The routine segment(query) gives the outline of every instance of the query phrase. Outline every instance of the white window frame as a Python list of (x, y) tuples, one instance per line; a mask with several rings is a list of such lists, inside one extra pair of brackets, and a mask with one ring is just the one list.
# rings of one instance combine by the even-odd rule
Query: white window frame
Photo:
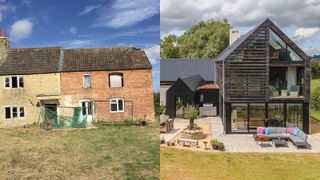
[[(125, 110), (125, 100), (122, 98), (112, 98), (111, 100), (110, 98), (109, 105), (110, 103), (109, 109), (110, 107), (109, 111), (110, 109), (110, 113), (115, 113), (124, 112)], [(116, 104), (117, 106), (117, 111), (112, 111), (111, 105), (113, 104)], [(122, 110), (119, 110), (119, 100), (122, 100), (122, 104), (123, 106)], [(115, 100), (117, 102), (111, 102)]]
[[(91, 75), (89, 74), (83, 74), (83, 88), (91, 88), (92, 87), (91, 82)], [(89, 87), (85, 87), (85, 76), (89, 76), (89, 79), (90, 83)]]
[[(113, 73), (109, 73), (108, 77), (109, 83), (109, 88), (119, 88), (124, 87), (124, 78), (123, 80), (124, 76), (123, 73), (119, 72), (120, 73), (115, 72)], [(111, 86), (111, 76), (121, 76), (121, 86)]]
[[(16, 89), (21, 88), (22, 90), (25, 86), (25, 80), (24, 76), (15, 75), (13, 76), (4, 76), (4, 86), (3, 84), (4, 89)], [(12, 77), (16, 77), (17, 79), (17, 87), (15, 88), (12, 87)], [(9, 87), (6, 87), (6, 78), (9, 78)], [(20, 86), (20, 78), (24, 79), (23, 80), (23, 87)]]
[[(4, 119), (6, 120), (10, 120), (25, 119), (26, 117), (26, 108), (23, 106), (5, 106), (3, 107), (4, 109)], [(6, 108), (10, 108), (10, 118), (6, 118)], [(17, 117), (13, 118), (13, 108), (17, 108)], [(20, 117), (20, 108), (24, 108), (24, 117)]]

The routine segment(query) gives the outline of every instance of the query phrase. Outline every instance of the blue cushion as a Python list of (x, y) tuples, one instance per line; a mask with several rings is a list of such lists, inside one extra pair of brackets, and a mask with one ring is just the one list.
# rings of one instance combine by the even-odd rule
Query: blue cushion
[(296, 128), (293, 133), (294, 136), (297, 136), (299, 132), (299, 129)]
[(266, 135), (272, 134), (271, 133), (270, 128), (266, 128), (265, 131)]

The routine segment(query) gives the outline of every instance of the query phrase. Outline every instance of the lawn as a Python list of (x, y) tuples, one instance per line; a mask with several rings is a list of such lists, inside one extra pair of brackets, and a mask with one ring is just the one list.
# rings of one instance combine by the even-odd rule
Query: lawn
[(10, 129), (0, 129), (0, 179), (159, 179), (159, 143), (158, 126), (154, 125), (149, 125), (148, 127), (116, 125), (109, 125), (107, 126), (98, 126), (98, 128), (90, 129), (59, 130), (53, 131), (45, 131), (34, 128), (26, 129), (22, 128)]
[(248, 153), (244, 154), (240, 153), (216, 153), (196, 152), (188, 150), (183, 150), (172, 148), (161, 148), (160, 153), (160, 158), (161, 168), (160, 166), (161, 179), (239, 179), (284, 179), (282, 180), (291, 179), (309, 179), (307, 180), (319, 179), (320, 154), (274, 154), (252, 153)]
[[(320, 87), (320, 79), (314, 79), (312, 80), (311, 81), (311, 94), (315, 89), (316, 87)], [(315, 111), (311, 109), (311, 117), (315, 120), (320, 121), (320, 111)]]

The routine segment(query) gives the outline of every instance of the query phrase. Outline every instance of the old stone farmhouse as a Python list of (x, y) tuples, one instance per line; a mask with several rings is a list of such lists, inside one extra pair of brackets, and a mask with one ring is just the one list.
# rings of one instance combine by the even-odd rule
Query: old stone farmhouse
[(46, 107), (58, 113), (57, 107), (82, 107), (82, 115), (86, 115), (88, 123), (99, 120), (104, 121), (137, 120), (137, 119), (154, 120), (153, 88), (152, 87), (152, 67), (144, 51), (140, 49), (133, 47), (97, 48), (77, 49), (64, 49), (60, 47), (30, 48), (10, 48), (10, 40), (5, 36), (4, 31), (1, 31), (0, 56), (0, 82), (1, 86), (0, 107), (0, 127), (17, 126), (34, 123), (39, 121), (40, 111), (41, 107)]

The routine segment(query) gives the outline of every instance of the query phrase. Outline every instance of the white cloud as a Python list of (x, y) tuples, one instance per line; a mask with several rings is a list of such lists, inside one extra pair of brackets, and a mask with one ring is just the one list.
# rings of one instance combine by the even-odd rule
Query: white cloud
[(276, 0), (236, 0), (214, 0), (210, 1), (206, 0), (195, 0), (191, 1), (179, 0), (160, 0), (160, 13), (161, 33), (165, 34), (173, 30), (184, 30), (190, 27), (194, 24), (202, 20), (215, 19), (221, 20), (227, 18), (233, 26), (247, 27), (255, 25), (267, 18), (269, 18), (282, 28), (285, 27), (297, 26), (307, 28), (319, 27), (320, 11), (320, 0), (309, 0), (305, 1), (297, 0), (286, 0), (282, 1)]
[(83, 11), (80, 12), (79, 15), (84, 15), (89, 13), (95, 10), (96, 9), (100, 8), (102, 6), (100, 5), (88, 5), (90, 6), (86, 6)]
[(128, 0), (116, 0), (114, 4), (113, 4), (111, 8), (109, 6), (105, 6), (100, 9), (99, 16), (94, 25), (94, 27), (109, 27), (113, 28), (128, 27), (136, 24), (155, 15), (159, 13), (159, 1), (157, 0), (134, 0), (136, 1)]
[(158, 45), (154, 45), (150, 47), (144, 49), (148, 57), (150, 62), (152, 63), (150, 64), (154, 64), (158, 63), (158, 59), (160, 59), (160, 46)]
[(71, 33), (76, 34), (77, 32), (77, 28), (75, 27), (71, 27), (69, 30)]
[(294, 41), (299, 42), (304, 41), (310, 39), (314, 37), (320, 32), (320, 28), (297, 28), (295, 32), (293, 37), (292, 38)]
[(33, 30), (33, 22), (31, 20), (27, 19), (22, 19), (13, 23), (10, 28), (10, 36), (12, 39), (17, 41), (28, 37), (30, 36)]

